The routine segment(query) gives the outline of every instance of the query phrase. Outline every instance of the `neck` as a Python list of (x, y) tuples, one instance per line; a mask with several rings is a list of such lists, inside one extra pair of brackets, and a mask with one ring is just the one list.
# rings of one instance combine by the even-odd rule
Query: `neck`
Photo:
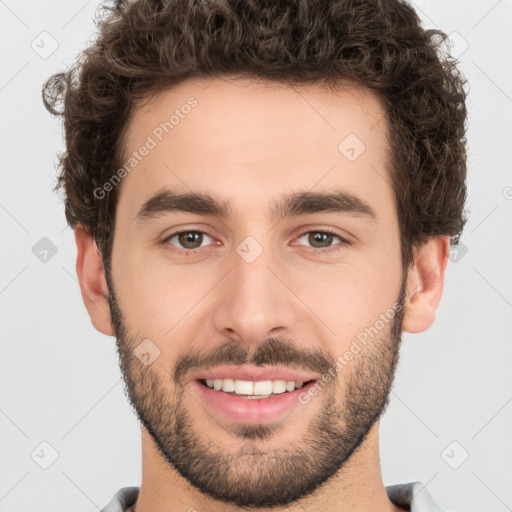
[[(379, 454), (378, 429), (378, 421), (371, 430), (363, 443), (343, 468), (321, 487), (321, 491), (305, 497), (295, 504), (272, 509), (272, 512), (302, 512), (306, 509), (310, 512), (367, 512), (377, 510), (384, 512), (399, 512), (405, 510), (396, 506), (389, 500), (382, 480)], [(245, 509), (218, 501), (202, 493), (174, 470), (159, 452), (150, 434), (142, 426), (142, 449), (143, 463), (142, 480), (138, 499), (134, 507), (130, 508), (127, 512), (175, 512), (187, 510), (207, 510), (211, 512), (240, 512)]]

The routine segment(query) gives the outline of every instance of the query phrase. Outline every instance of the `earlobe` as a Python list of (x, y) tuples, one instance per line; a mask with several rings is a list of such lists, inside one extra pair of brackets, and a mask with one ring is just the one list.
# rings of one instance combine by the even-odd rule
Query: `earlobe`
[(83, 301), (89, 314), (92, 323), (97, 330), (102, 333), (110, 336), (114, 335), (111, 323), (110, 308), (108, 302), (108, 291), (102, 259), (95, 242), (89, 230), (78, 224), (74, 229), (77, 253), (76, 269)]
[(448, 261), (450, 246), (450, 238), (446, 236), (438, 236), (432, 238), (415, 253), (413, 267), (409, 268), (407, 287), (407, 292), (405, 300), (406, 312), (402, 324), (402, 328), (405, 332), (416, 333), (425, 331), (433, 324), (443, 291), (445, 269)]

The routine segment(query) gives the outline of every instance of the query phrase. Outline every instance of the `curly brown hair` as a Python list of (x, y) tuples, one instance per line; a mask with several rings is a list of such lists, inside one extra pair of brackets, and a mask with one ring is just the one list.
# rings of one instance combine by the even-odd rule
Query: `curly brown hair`
[(450, 235), (452, 244), (458, 244), (465, 223), (466, 181), (466, 81), (456, 66), (457, 62), (442, 47), (448, 35), (438, 30), (424, 30), (414, 9), (404, 0), (137, 0), (101, 6), (96, 21), (98, 33), (94, 43), (81, 53), (69, 71), (51, 76), (43, 86), (43, 101), (51, 114), (63, 116), (66, 148), (59, 156), (60, 171), (56, 188), (65, 187), (65, 216), (71, 228), (80, 223), (92, 233), (106, 265), (110, 265), (117, 193), (116, 186), (103, 198), (97, 198), (93, 191), (106, 183), (125, 160), (123, 143), (128, 124), (139, 102), (192, 77), (246, 76), (288, 84), (319, 84), (334, 88), (345, 80), (352, 80), (370, 88), (382, 98), (385, 108), (390, 150), (389, 174), (394, 192), (400, 231), (402, 262), (405, 269), (412, 263), (413, 247), (420, 247), (434, 235)]

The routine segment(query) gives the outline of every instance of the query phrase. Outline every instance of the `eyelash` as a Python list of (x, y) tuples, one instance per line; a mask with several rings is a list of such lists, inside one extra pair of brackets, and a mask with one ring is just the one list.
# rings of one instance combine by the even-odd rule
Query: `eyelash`
[[(344, 246), (351, 245), (351, 243), (332, 230), (328, 229), (323, 229), (319, 230), (308, 230), (301, 233), (297, 238), (300, 239), (306, 234), (311, 233), (326, 233), (331, 234), (340, 239), (339, 243), (331, 247), (325, 248), (317, 248), (311, 247), (309, 248), (318, 253), (329, 253), (341, 250)], [(201, 233), (214, 238), (211, 234), (206, 231), (198, 229), (189, 229), (175, 232), (166, 237), (162, 242), (163, 245), (167, 245), (172, 238), (183, 233)], [(182, 254), (188, 254), (199, 253), (202, 249), (206, 249), (208, 247), (202, 247), (194, 249), (181, 249), (174, 246), (173, 247), (172, 251)]]

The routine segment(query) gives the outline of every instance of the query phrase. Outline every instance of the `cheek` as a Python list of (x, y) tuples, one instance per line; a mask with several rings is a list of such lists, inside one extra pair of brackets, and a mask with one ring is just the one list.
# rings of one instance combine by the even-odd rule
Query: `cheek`
[(200, 304), (206, 292), (214, 286), (218, 278), (215, 272), (199, 270), (197, 266), (172, 266), (167, 262), (154, 259), (150, 265), (147, 258), (137, 252), (136, 248), (126, 250), (128, 256), (116, 258), (116, 287), (124, 315), (133, 329), (149, 338), (154, 337), (154, 340), (173, 339), (173, 344), (181, 339), (175, 335), (183, 330), (187, 324), (201, 309)]
[(374, 324), (379, 317), (393, 306), (399, 294), (401, 273), (399, 264), (390, 260), (362, 256), (344, 264), (330, 265), (319, 265), (315, 268), (302, 266), (290, 269), (281, 276), (300, 300), (290, 295), (290, 299), (296, 307), (300, 308), (307, 319), (306, 324), (317, 325), (317, 333), (324, 331), (332, 341), (332, 351), (337, 353), (350, 343), (353, 337), (366, 328)]

